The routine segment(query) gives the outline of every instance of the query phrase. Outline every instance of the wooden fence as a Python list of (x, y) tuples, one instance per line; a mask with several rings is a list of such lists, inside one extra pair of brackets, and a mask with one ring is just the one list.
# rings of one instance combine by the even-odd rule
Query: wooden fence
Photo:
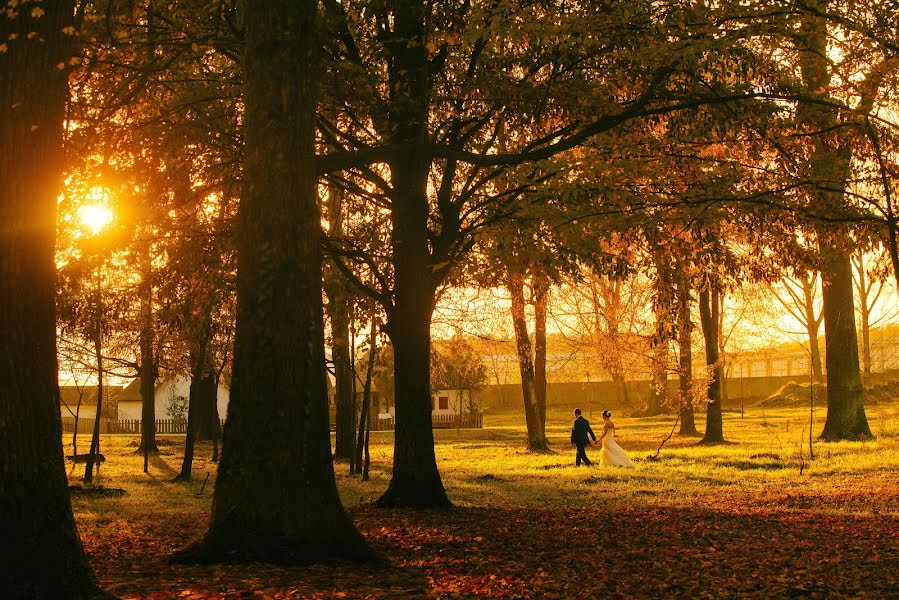
[[(141, 434), (141, 420), (135, 419), (114, 420), (110, 419), (100, 419), (100, 433), (105, 434), (109, 433), (120, 434)], [(157, 434), (186, 434), (187, 422), (183, 419), (158, 419), (155, 421)], [(94, 423), (94, 418), (80, 418), (78, 424), (78, 434), (92, 434)], [(73, 433), (75, 428), (75, 419), (71, 417), (62, 417), (62, 428), (64, 433)], [(224, 425), (224, 420), (220, 420), (220, 424)]]
[[(475, 413), (476, 414), (452, 415), (432, 415), (432, 428), (437, 429), (474, 428), (483, 428), (483, 413)], [(394, 429), (394, 419), (379, 419), (375, 418), (372, 422), (372, 431), (386, 431)]]
[[(482, 413), (460, 415), (432, 415), (432, 427), (436, 429), (483, 428), (483, 417)], [(141, 434), (141, 420), (135, 419), (114, 420), (110, 419), (100, 419), (100, 433), (127, 434)], [(187, 420), (161, 419), (156, 419), (156, 433), (163, 434), (182, 434), (186, 433)], [(373, 418), (372, 423), (372, 431), (388, 431), (394, 429), (394, 420)], [(78, 433), (82, 435), (88, 435), (92, 433), (94, 424), (94, 418), (80, 418), (78, 425)], [(71, 417), (62, 417), (62, 428), (64, 433), (73, 433), (75, 428), (75, 419)], [(220, 424), (224, 425), (223, 419)]]

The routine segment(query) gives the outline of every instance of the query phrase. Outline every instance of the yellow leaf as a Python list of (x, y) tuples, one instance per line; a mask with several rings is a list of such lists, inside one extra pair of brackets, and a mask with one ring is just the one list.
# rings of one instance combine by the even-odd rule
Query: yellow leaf
[(31, 10), (31, 17), (34, 18), (39, 18), (44, 15), (45, 11), (42, 8), (38, 7), (33, 7)]

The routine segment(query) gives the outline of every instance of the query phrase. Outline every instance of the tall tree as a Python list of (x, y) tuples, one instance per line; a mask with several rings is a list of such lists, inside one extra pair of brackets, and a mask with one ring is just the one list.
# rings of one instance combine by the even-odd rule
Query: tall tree
[[(864, 409), (864, 396), (859, 365), (857, 332), (855, 325), (851, 258), (845, 234), (821, 227), (818, 232), (821, 261), (822, 289), (828, 410), (822, 438), (832, 440), (866, 438), (872, 437)], [(842, 210), (852, 166), (852, 149), (840, 136), (832, 137), (821, 134), (837, 126), (837, 113), (810, 98), (799, 102), (797, 118), (800, 123), (819, 133), (813, 137), (807, 168), (808, 176), (816, 185), (810, 192), (810, 201), (821, 209)], [(828, 56), (828, 20), (814, 13), (827, 12), (831, 0), (814, 0), (808, 3), (814, 11), (802, 15), (796, 39), (802, 83), (811, 94), (826, 102), (831, 99), (830, 90), (833, 74)], [(863, 99), (861, 110), (868, 114), (873, 98)]]
[(342, 507), (335, 484), (329, 434), (324, 356), (321, 233), (315, 169), (315, 117), (320, 71), (317, 4), (314, 0), (245, 0), (244, 5), (245, 28), (243, 54), (244, 145), (244, 184), (238, 215), (237, 317), (231, 393), (209, 531), (200, 543), (182, 554), (183, 559), (210, 561), (242, 559), (287, 563), (300, 563), (338, 558), (367, 559), (373, 555)]
[(3, 567), (0, 571), (0, 589), (10, 598), (92, 598), (100, 595), (77, 534), (69, 498), (62, 453), (56, 349), (54, 295), (56, 206), (63, 165), (63, 126), (67, 89), (67, 64), (73, 50), (74, 2), (62, 0), (55, 2), (9, 4), (0, 16), (0, 136), (0, 212), (4, 225), (0, 238), (0, 326), (3, 332), (0, 353), (0, 522), (4, 532), (2, 544)]
[[(379, 501), (382, 505), (445, 506), (449, 503), (434, 459), (428, 376), (430, 322), (438, 290), (474, 246), (477, 233), (511, 214), (524, 193), (566, 170), (551, 159), (604, 134), (610, 147), (621, 148), (619, 132), (640, 119), (708, 102), (721, 103), (735, 97), (723, 89), (706, 96), (705, 68), (728, 53), (729, 41), (684, 30), (714, 26), (703, 11), (658, 11), (654, 2), (614, 3), (436, 3), (419, 0), (389, 0), (372, 8), (369, 3), (326, 1), (327, 19), (335, 38), (327, 49), (336, 59), (330, 72), (342, 94), (334, 104), (354, 127), (348, 129), (322, 119), (320, 130), (323, 142), (334, 150), (319, 159), (320, 170), (346, 182), (348, 171), (368, 182), (362, 192), (376, 196), (390, 214), (390, 265), (380, 276), (378, 289), (363, 288), (384, 305), (395, 358), (396, 420), (393, 472), (390, 486)], [(691, 45), (702, 37), (701, 48)]]

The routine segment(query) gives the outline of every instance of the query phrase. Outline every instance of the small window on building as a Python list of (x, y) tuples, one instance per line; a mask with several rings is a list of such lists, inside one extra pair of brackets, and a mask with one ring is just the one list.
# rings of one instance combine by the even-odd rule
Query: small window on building
[(449, 400), (448, 396), (440, 396), (438, 402), (438, 408), (441, 410), (447, 410), (449, 407)]

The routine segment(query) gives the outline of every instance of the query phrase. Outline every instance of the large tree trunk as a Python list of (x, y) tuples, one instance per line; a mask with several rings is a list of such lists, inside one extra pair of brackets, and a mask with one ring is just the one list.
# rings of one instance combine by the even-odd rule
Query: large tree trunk
[(698, 435), (695, 423), (693, 401), (692, 363), (692, 347), (691, 336), (692, 332), (691, 311), (691, 287), (688, 273), (681, 267), (677, 288), (678, 304), (679, 383), (680, 409), (680, 435)]
[(850, 255), (844, 251), (832, 256), (823, 277), (823, 309), (825, 332), (825, 352), (828, 408), (826, 420), (821, 437), (826, 440), (861, 439), (873, 437), (866, 416), (864, 406), (864, 393), (860, 374), (857, 337), (855, 322)]
[[(62, 452), (54, 309), (56, 207), (62, 168), (62, 126), (66, 93), (66, 72), (56, 68), (67, 59), (68, 42), (62, 31), (72, 23), (73, 1), (44, 3), (45, 15), (31, 19), (28, 8), (14, 17), (0, 16), (0, 40), (7, 41), (14, 32), (20, 39), (9, 41), (7, 51), (0, 54), (0, 205), (0, 327), (0, 463), (0, 555), (4, 556), (0, 577), (2, 595), (9, 598), (78, 599), (95, 597), (99, 594), (76, 531), (68, 493)], [(26, 41), (30, 31), (37, 31), (40, 41)]]
[(704, 339), (706, 362), (709, 369), (709, 381), (707, 391), (707, 414), (705, 434), (700, 443), (724, 443), (722, 410), (721, 403), (721, 389), (723, 373), (723, 366), (720, 360), (719, 351), (719, 329), (720, 325), (719, 312), (719, 295), (716, 289), (709, 290), (707, 286), (699, 291), (699, 308), (701, 325)]
[(535, 397), (539, 420), (544, 441), (547, 445), (545, 434), (547, 395), (547, 378), (546, 374), (547, 360), (547, 337), (546, 333), (547, 301), (549, 282), (545, 277), (535, 276), (533, 283), (533, 301), (535, 316), (534, 357), (534, 379)]
[(406, 163), (392, 166), (394, 190), (393, 235), (395, 306), (389, 311), (388, 330), (394, 349), (395, 413), (395, 439), (393, 473), (389, 487), (378, 501), (379, 506), (445, 507), (450, 505), (436, 463), (432, 423), (432, 405), (430, 385), (430, 324), (435, 301), (435, 289), (431, 281), (426, 223), (428, 211), (426, 188), (428, 162), (408, 156)]
[[(859, 366), (857, 333), (855, 323), (851, 257), (846, 248), (850, 243), (842, 232), (821, 227), (818, 233), (822, 262), (822, 289), (828, 410), (822, 438), (828, 440), (872, 438), (864, 408), (864, 397)], [(845, 191), (852, 169), (852, 149), (845, 139), (840, 144), (830, 136), (818, 135), (814, 138), (808, 171), (816, 185), (810, 194), (812, 203), (819, 209), (839, 209), (845, 201)], [(800, 66), (803, 83), (812, 93), (827, 95), (831, 81), (830, 63), (827, 58), (828, 35), (826, 19), (810, 15), (802, 18)], [(820, 131), (831, 131), (837, 123), (836, 116), (830, 108), (817, 103), (799, 102), (798, 121)], [(860, 115), (871, 111), (874, 95), (863, 96), (859, 108)], [(828, 0), (813, 1), (817, 9), (827, 10)]]
[(237, 315), (231, 395), (209, 529), (201, 543), (182, 553), (181, 559), (205, 562), (245, 560), (293, 564), (336, 559), (369, 559), (372, 553), (343, 510), (335, 484), (330, 444), (324, 354), (321, 241), (314, 152), (316, 91), (319, 40), (316, 34), (317, 7), (314, 0), (246, 0), (243, 60), (245, 169), (238, 223)]
[(387, 46), (391, 55), (389, 132), (384, 132), (397, 147), (403, 148), (390, 163), (392, 190), (391, 233), (394, 273), (394, 302), (388, 309), (388, 330), (395, 352), (395, 439), (393, 472), (390, 485), (377, 503), (382, 506), (445, 507), (450, 505), (436, 464), (431, 416), (430, 369), (430, 323), (436, 300), (437, 284), (429, 240), (428, 218), (429, 206), (428, 188), (431, 158), (423, 149), (429, 141), (428, 112), (431, 85), (429, 61), (424, 22), (430, 17), (426, 3), (410, 1), (402, 4), (394, 14), (393, 41)]
[(548, 444), (545, 434), (545, 428), (537, 402), (536, 380), (532, 358), (532, 348), (525, 315), (524, 279), (522, 275), (509, 272), (508, 284), (511, 296), (511, 311), (516, 340), (516, 348), (521, 379), (521, 385), (526, 421), (528, 450), (533, 451), (544, 452), (548, 450)]

